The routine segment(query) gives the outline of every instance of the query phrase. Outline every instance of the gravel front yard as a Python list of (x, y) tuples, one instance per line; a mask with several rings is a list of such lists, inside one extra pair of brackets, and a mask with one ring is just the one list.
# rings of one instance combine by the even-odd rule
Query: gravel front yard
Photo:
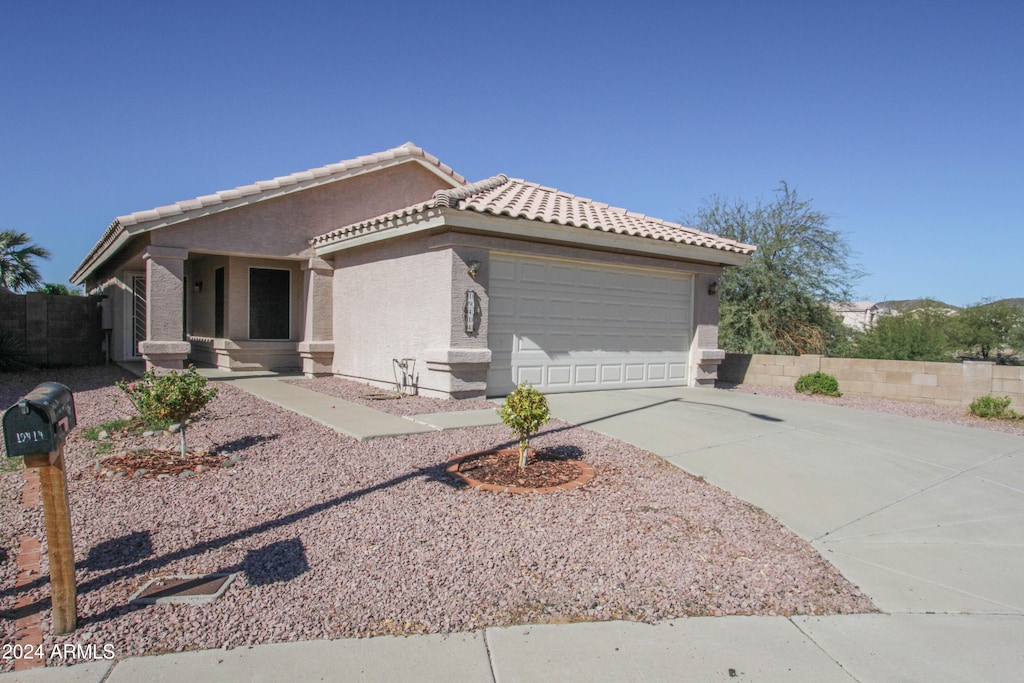
[(376, 409), (382, 412), (400, 416), (497, 408), (499, 404), (485, 399), (472, 399), (450, 400), (420, 396), (403, 396), (402, 398), (381, 400), (364, 398), (368, 395), (392, 394), (395, 392), (335, 377), (322, 377), (322, 378), (286, 380), (290, 384)]
[[(565, 423), (550, 423), (534, 445), (573, 447), (597, 469), (597, 478), (582, 489), (537, 497), (462, 490), (444, 475), (445, 462), (455, 454), (510, 442), (508, 429), (498, 426), (433, 433), (359, 443), (221, 382), (219, 396), (188, 431), (189, 447), (240, 453), (240, 464), (169, 481), (94, 478), (97, 443), (84, 438), (85, 427), (132, 414), (132, 408), (112, 384), (122, 372), (101, 367), (5, 375), (0, 390), (0, 406), (6, 407), (41, 380), (57, 379), (75, 391), (79, 426), (68, 440), (69, 482), (79, 586), (79, 631), (57, 642), (114, 644), (117, 656), (316, 638), (464, 631), (492, 625), (608, 619), (658, 620), (686, 615), (829, 613), (871, 611), (873, 604), (807, 544), (763, 512), (635, 447)], [(227, 572), (239, 575), (222, 599), (209, 605), (128, 607), (129, 596), (151, 577), (180, 573)], [(14, 553), (20, 533), (43, 538), (42, 515), (20, 507), (21, 471), (0, 474), (0, 526), (4, 550), (0, 609), (10, 610), (14, 601)], [(164, 436), (146, 442), (172, 448), (178, 436)], [(4, 618), (0, 638), (11, 643), (11, 621)], [(42, 580), (31, 593), (42, 601), (49, 593)], [(44, 612), (43, 634), (50, 634), (49, 609)]]

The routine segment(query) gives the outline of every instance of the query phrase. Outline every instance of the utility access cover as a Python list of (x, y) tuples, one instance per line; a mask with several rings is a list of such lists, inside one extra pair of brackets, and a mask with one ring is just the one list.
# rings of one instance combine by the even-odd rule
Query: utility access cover
[(186, 575), (159, 577), (152, 579), (133, 595), (130, 601), (133, 605), (168, 603), (177, 604), (198, 604), (212, 602), (220, 598), (234, 579), (235, 574), (209, 574), (205, 575)]

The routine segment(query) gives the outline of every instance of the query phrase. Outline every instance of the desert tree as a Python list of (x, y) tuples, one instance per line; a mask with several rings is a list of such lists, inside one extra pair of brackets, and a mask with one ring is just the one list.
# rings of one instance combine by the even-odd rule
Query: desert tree
[(701, 230), (757, 246), (757, 250), (745, 266), (725, 269), (719, 283), (720, 299), (720, 347), (732, 352), (780, 354), (827, 353), (836, 355), (849, 344), (850, 332), (829, 307), (829, 303), (851, 301), (853, 284), (863, 274), (852, 261), (852, 251), (844, 234), (829, 227), (830, 216), (813, 208), (810, 200), (801, 199), (795, 189), (782, 182), (769, 203), (758, 201), (752, 205), (742, 200), (730, 201), (718, 195), (705, 200), (695, 214), (683, 220)]

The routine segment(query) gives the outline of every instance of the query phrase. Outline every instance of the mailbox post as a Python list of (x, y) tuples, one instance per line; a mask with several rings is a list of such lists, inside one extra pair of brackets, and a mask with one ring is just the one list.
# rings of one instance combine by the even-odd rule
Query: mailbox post
[(8, 457), (24, 456), (25, 467), (39, 469), (44, 510), (50, 574), (54, 634), (63, 635), (76, 630), (77, 622), (74, 558), (64, 463), (64, 442), (67, 435), (76, 425), (75, 407), (72, 393), (65, 385), (55, 382), (47, 382), (39, 385), (3, 414), (3, 432)]

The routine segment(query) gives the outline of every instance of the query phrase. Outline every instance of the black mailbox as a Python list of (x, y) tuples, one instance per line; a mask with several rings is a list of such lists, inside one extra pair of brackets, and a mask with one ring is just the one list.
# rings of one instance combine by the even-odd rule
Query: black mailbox
[(73, 394), (68, 387), (56, 382), (46, 382), (40, 384), (3, 414), (3, 431), (8, 457), (52, 452), (57, 450), (68, 434), (76, 425), (76, 418)]

